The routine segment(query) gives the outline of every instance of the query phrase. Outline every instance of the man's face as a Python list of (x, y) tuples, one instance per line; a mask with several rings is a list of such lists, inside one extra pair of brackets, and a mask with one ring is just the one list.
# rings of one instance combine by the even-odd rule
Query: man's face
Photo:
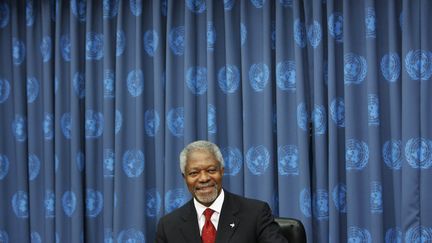
[(190, 192), (196, 200), (206, 206), (210, 206), (220, 193), (222, 185), (222, 179), (224, 171), (220, 164), (216, 159), (213, 154), (207, 151), (203, 150), (198, 150), (190, 153), (187, 159), (185, 170), (184, 178)]

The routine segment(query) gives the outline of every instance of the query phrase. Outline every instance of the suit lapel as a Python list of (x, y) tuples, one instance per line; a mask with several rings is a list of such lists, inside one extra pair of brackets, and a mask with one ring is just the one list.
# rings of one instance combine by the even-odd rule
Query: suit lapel
[(179, 227), (182, 234), (185, 240), (184, 242), (191, 243), (201, 243), (201, 242), (198, 223), (197, 221), (197, 217), (195, 208), (193, 204), (193, 200), (191, 200), (188, 204), (182, 216), (183, 222)]
[(229, 192), (225, 191), (225, 199), (221, 211), (220, 219), (219, 220), (217, 232), (216, 243), (227, 243), (230, 239), (236, 230), (240, 222), (239, 218), (236, 215), (239, 210), (238, 206), (234, 203), (232, 198)]

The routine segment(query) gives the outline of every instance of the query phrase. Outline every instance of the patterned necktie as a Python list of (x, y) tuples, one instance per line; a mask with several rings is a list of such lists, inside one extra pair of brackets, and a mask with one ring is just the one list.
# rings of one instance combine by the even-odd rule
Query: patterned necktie
[(214, 212), (212, 209), (208, 208), (204, 211), (205, 221), (205, 223), (202, 230), (202, 243), (214, 243), (216, 238), (216, 230), (210, 219), (211, 219), (211, 217)]

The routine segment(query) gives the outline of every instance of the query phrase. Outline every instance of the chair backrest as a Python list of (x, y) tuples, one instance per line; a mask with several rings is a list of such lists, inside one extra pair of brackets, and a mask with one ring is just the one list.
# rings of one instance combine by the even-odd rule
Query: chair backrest
[(281, 233), (285, 236), (289, 243), (306, 243), (306, 234), (305, 229), (303, 225), (300, 220), (292, 218), (285, 218), (279, 217), (274, 220), (279, 224), (281, 229)]

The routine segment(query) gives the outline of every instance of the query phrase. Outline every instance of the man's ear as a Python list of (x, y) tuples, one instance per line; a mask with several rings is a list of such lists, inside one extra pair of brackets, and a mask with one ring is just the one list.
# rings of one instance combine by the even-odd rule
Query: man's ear
[(223, 168), (222, 166), (221, 171), (222, 177), (224, 174), (224, 166)]

